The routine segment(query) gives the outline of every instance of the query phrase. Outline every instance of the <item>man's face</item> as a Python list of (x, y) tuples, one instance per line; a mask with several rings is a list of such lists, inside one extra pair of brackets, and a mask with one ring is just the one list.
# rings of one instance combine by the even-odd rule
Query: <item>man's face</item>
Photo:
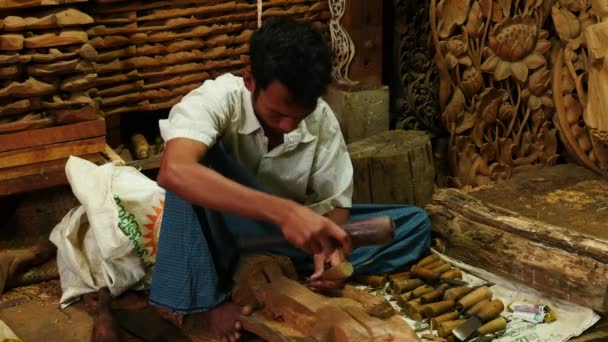
[(263, 127), (266, 133), (277, 134), (286, 134), (296, 129), (301, 121), (312, 112), (313, 108), (306, 108), (296, 105), (293, 101), (287, 87), (282, 82), (274, 80), (270, 83), (266, 89), (259, 89), (254, 86), (249, 89), (253, 91), (253, 104), (255, 112)]

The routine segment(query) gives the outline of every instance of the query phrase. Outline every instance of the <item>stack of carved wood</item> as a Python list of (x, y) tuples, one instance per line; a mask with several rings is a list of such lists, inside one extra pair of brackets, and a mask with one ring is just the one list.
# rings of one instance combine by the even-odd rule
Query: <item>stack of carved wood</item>
[(235, 283), (232, 297), (235, 302), (241, 305), (250, 305), (257, 309), (251, 316), (242, 319), (244, 328), (268, 341), (343, 341), (418, 341), (416, 334), (402, 318), (398, 316), (393, 308), (386, 299), (348, 285), (329, 297), (315, 293), (297, 281), (297, 276), (289, 258), (281, 256), (258, 255), (248, 257), (241, 261), (241, 267), (234, 277)]
[[(92, 7), (96, 25), (89, 29), (90, 44), (100, 52), (97, 61), (97, 95), (101, 98), (102, 108), (106, 115), (138, 111), (152, 111), (169, 108), (175, 104), (186, 94), (202, 84), (204, 80), (226, 72), (237, 72), (248, 60), (243, 56), (249, 52), (248, 41), (257, 24), (257, 6), (255, 2), (220, 1), (148, 1), (128, 2), (100, 1)], [(262, 19), (272, 16), (290, 16), (314, 22), (320, 30), (327, 31), (327, 22), (331, 15), (326, 1), (310, 0), (287, 1), (283, 0), (271, 0), (263, 3)]]
[[(103, 119), (99, 119), (97, 105), (86, 92), (95, 84), (96, 76), (94, 63), (97, 53), (88, 43), (88, 34), (82, 29), (93, 22), (93, 18), (76, 8), (55, 7), (49, 10), (41, 9), (14, 12), (6, 11), (0, 25), (0, 79), (2, 83), (0, 91), (0, 181), (29, 173), (40, 173), (41, 165), (29, 167), (32, 163), (49, 162), (64, 159), (71, 155), (90, 155), (104, 150), (105, 144), (105, 128)], [(3, 188), (0, 193), (11, 192)], [(63, 167), (57, 161), (55, 167)]]
[(506, 320), (498, 314), (504, 310), (504, 304), (498, 299), (492, 300), (492, 291), (486, 286), (472, 287), (461, 281), (462, 275), (461, 271), (440, 259), (437, 254), (431, 254), (418, 262), (409, 271), (390, 275), (386, 277), (378, 276), (371, 276), (359, 278), (358, 280), (371, 286), (384, 288), (386, 283), (389, 282), (389, 292), (410, 318), (417, 321), (429, 321), (431, 331), (436, 331), (436, 334), (427, 334), (422, 337), (438, 341), (453, 341), (452, 331), (464, 323), (468, 317), (475, 315), (484, 307), (493, 307), (493, 316), (483, 325), (476, 330), (477, 336), (490, 336), (506, 328)]

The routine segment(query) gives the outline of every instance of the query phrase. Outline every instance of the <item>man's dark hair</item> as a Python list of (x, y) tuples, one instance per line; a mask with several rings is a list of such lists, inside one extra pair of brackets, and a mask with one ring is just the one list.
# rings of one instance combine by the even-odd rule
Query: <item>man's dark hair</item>
[(264, 23), (252, 36), (250, 44), (250, 58), (251, 70), (256, 83), (256, 88), (265, 89), (274, 79), (282, 82), (289, 90), (294, 102), (298, 105), (308, 108), (314, 108), (317, 102), (317, 98), (324, 93), (330, 80), (331, 67), (331, 60), (329, 48), (320, 33), (307, 23), (301, 23), (289, 18), (272, 18)]

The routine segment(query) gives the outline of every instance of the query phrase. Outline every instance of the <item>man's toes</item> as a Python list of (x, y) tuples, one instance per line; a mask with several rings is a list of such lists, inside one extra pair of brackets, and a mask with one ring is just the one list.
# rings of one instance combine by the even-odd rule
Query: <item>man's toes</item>
[(231, 335), (230, 336), (230, 342), (236, 342), (237, 340), (236, 336), (233, 334)]
[(241, 330), (242, 326), (241, 322), (239, 321), (235, 321), (234, 327), (236, 331)]
[(251, 314), (252, 310), (252, 307), (248, 305), (247, 305), (243, 307), (241, 311), (242, 314), (247, 316)]
[(236, 340), (240, 339), (241, 335), (239, 332), (236, 332), (235, 334)]

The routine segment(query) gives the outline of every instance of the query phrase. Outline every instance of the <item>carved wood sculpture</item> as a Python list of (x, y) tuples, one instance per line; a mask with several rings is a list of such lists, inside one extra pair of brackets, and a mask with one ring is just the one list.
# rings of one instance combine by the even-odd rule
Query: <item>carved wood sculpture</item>
[(407, 0), (394, 0), (394, 33), (393, 56), (394, 78), (391, 82), (392, 104), (392, 113), (396, 115), (390, 119), (396, 128), (410, 130), (414, 129), (431, 131), (435, 135), (445, 135), (444, 129), (441, 125), (441, 113), (437, 99), (437, 88), (438, 76), (432, 60), (433, 52), (432, 40), (430, 40), (430, 27), (428, 23), (429, 2), (424, 2), (424, 6), (419, 2)]
[(552, 16), (555, 27), (561, 41), (561, 48), (554, 53), (553, 90), (556, 112), (554, 121), (560, 132), (561, 139), (569, 153), (583, 165), (601, 174), (608, 175), (608, 122), (606, 101), (607, 89), (605, 84), (608, 80), (608, 61), (603, 57), (606, 53), (606, 41), (608, 33), (608, 4), (604, 1), (591, 1), (591, 5), (579, 2), (565, 3), (556, 3), (552, 10)]
[(532, 164), (553, 165), (557, 158), (557, 141), (556, 130), (552, 123), (554, 109), (553, 98), (550, 86), (550, 67), (548, 63), (551, 44), (548, 39), (549, 33), (543, 26), (553, 4), (552, 0), (525, 1), (515, 0), (501, 1), (491, 0), (432, 0), (430, 10), (431, 31), (436, 52), (435, 61), (440, 77), (439, 100), (442, 111), (442, 122), (450, 134), (449, 150), (451, 171), (458, 186), (476, 186), (511, 177), (513, 166)]

